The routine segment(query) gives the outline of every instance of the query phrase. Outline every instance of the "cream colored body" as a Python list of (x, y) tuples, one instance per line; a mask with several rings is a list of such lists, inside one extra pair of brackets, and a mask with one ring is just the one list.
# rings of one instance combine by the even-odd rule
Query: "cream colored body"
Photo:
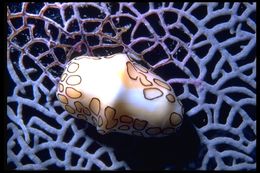
[(104, 134), (112, 131), (147, 137), (154, 136), (156, 137), (168, 135), (181, 125), (182, 121), (182, 106), (176, 97), (172, 89), (163, 79), (139, 65), (131, 61), (126, 54), (116, 54), (106, 57), (93, 57), (83, 56), (72, 59), (68, 64), (62, 76), (58, 87), (57, 96), (66, 110), (72, 115), (78, 118), (84, 119), (96, 127), (99, 133)]

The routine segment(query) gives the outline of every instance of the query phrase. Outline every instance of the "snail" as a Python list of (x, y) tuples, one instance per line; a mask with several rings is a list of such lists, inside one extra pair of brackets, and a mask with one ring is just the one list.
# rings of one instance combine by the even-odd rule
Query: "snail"
[(56, 95), (62, 106), (69, 114), (75, 117), (86, 121), (96, 127), (97, 131), (101, 134), (106, 134), (112, 132), (118, 132), (126, 134), (147, 137), (161, 137), (169, 135), (175, 132), (181, 126), (183, 119), (183, 108), (182, 104), (175, 94), (171, 86), (163, 79), (146, 68), (130, 59), (127, 54), (118, 53), (113, 55), (100, 57), (88, 56), (80, 56), (73, 59), (67, 64), (58, 84)]

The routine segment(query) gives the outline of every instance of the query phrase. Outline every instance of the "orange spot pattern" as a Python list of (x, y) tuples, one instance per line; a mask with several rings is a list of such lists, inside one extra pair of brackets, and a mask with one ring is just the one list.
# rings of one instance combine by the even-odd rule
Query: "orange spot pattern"
[[(94, 97), (91, 100), (88, 107), (84, 106), (82, 103), (77, 100), (74, 103), (75, 109), (68, 104), (68, 100), (67, 96), (73, 99), (77, 99), (81, 97), (82, 93), (73, 87), (66, 87), (65, 90), (66, 95), (58, 94), (58, 98), (65, 106), (65, 110), (71, 114), (75, 114), (77, 111), (77, 118), (81, 119), (88, 120), (87, 116), (91, 117), (92, 125), (100, 127), (105, 124), (105, 129), (96, 129), (100, 134), (104, 134), (110, 131), (118, 131), (114, 128), (118, 125), (118, 130), (128, 132), (134, 135), (139, 136), (147, 136), (167, 135), (175, 132), (177, 126), (181, 123), (182, 119), (181, 115), (174, 112), (170, 115), (169, 121), (173, 128), (168, 127), (163, 129), (159, 127), (152, 127), (148, 126), (148, 121), (135, 118), (135, 119), (128, 115), (123, 115), (119, 116), (119, 122), (116, 116), (116, 109), (112, 107), (108, 106), (104, 109), (104, 113), (105, 119), (100, 115), (101, 107), (101, 103), (99, 99)], [(129, 61), (126, 63), (127, 67), (127, 71), (129, 78), (136, 81), (139, 77), (139, 82), (144, 86), (152, 86), (153, 84), (147, 77), (144, 73), (148, 73), (147, 69), (137, 64), (133, 64), (133, 63)], [(145, 98), (149, 100), (152, 100), (162, 96), (163, 92), (159, 88), (155, 87), (151, 87), (149, 88), (145, 88), (143, 93)], [(64, 73), (61, 78), (62, 83), (67, 77), (66, 83), (71, 86), (74, 85), (79, 85), (81, 82), (81, 77), (77, 75), (70, 75), (70, 76), (66, 73)], [(79, 69), (80, 65), (74, 62), (68, 64), (67, 72), (71, 73), (75, 73)], [(170, 86), (166, 83), (158, 79), (153, 79), (154, 83), (170, 91), (171, 90)], [(175, 102), (175, 97), (171, 94), (167, 94), (166, 99), (171, 103)], [(59, 85), (59, 91), (62, 92), (64, 91), (64, 86), (61, 82)], [(91, 58), (97, 60), (101, 58)], [(177, 100), (180, 105), (182, 104)], [(92, 112), (94, 115), (93, 117)]]
[(99, 115), (101, 106), (100, 105), (100, 100), (97, 98), (92, 98), (92, 100), (90, 102), (89, 107), (92, 112), (97, 116)]
[[(148, 70), (145, 68), (133, 62), (129, 61), (126, 64), (127, 68), (127, 72), (130, 79), (135, 80), (137, 80), (139, 77), (139, 82), (145, 87), (153, 86), (153, 84), (148, 78), (146, 74), (143, 73), (148, 73)], [(146, 88), (143, 90), (143, 94), (146, 99), (148, 100), (152, 100), (160, 97), (163, 95), (163, 91), (160, 88), (156, 87), (149, 87), (151, 88)], [(154, 78), (153, 81), (156, 84), (160, 87), (162, 87), (170, 91), (171, 91), (171, 87), (166, 83), (163, 81), (159, 79)], [(175, 102), (175, 98), (172, 94), (168, 94), (166, 97), (167, 100), (171, 103)]]
[(107, 120), (106, 123), (107, 121), (106, 127), (107, 129), (111, 129), (115, 127), (117, 125), (118, 121), (115, 117), (116, 115), (116, 110), (113, 108), (109, 106), (108, 105), (105, 109), (105, 116)]

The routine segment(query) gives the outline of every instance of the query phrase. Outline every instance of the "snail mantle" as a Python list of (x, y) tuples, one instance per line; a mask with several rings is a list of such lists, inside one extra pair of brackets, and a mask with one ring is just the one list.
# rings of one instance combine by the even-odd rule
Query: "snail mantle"
[(80, 56), (73, 59), (67, 64), (59, 82), (57, 89), (57, 97), (64, 109), (70, 114), (75, 117), (86, 121), (96, 127), (97, 131), (101, 134), (113, 132), (118, 132), (133, 135), (147, 137), (162, 137), (174, 133), (178, 127), (182, 124), (183, 116), (183, 108), (182, 104), (176, 96), (171, 86), (160, 77), (142, 66), (136, 63), (125, 54), (119, 53), (113, 55), (102, 57), (84, 56)]

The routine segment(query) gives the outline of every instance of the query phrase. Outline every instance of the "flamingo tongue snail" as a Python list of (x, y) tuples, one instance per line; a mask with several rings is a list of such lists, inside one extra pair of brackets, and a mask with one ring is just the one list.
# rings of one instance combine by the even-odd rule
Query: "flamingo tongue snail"
[(149, 71), (144, 67), (132, 61), (126, 54), (120, 53), (104, 57), (80, 56), (73, 59), (67, 64), (59, 82), (57, 92), (57, 96), (62, 106), (68, 113), (77, 118), (85, 120), (96, 127), (99, 133), (104, 134), (111, 132), (117, 132), (146, 137), (163, 137), (175, 132), (178, 127), (182, 124), (183, 116), (183, 108), (181, 103), (175, 95), (172, 87), (165, 82), (161, 77)]

